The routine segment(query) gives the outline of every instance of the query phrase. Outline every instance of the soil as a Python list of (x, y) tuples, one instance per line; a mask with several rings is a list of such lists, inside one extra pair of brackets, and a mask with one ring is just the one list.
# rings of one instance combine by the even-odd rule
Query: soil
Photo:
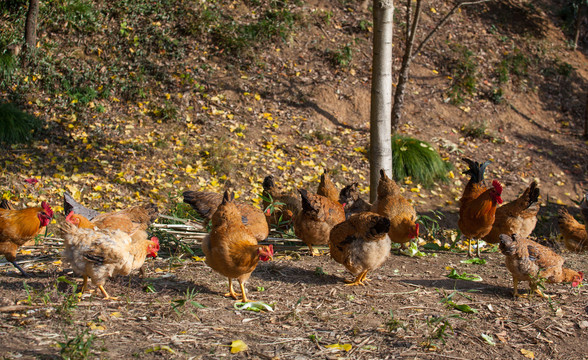
[[(235, 301), (223, 296), (227, 289), (227, 279), (214, 272), (201, 261), (188, 259), (180, 263), (164, 258), (148, 262), (146, 277), (120, 277), (107, 283), (106, 289), (113, 296), (120, 296), (120, 301), (103, 301), (100, 295), (86, 295), (70, 309), (63, 305), (71, 287), (55, 280), (63, 275), (72, 280), (71, 274), (51, 262), (59, 257), (47, 257), (48, 266), (32, 271), (35, 277), (25, 280), (36, 306), (24, 311), (1, 311), (0, 344), (5, 359), (59, 358), (58, 342), (65, 342), (64, 333), (72, 337), (85, 331), (93, 335), (91, 354), (99, 358), (175, 358), (198, 359), (238, 358), (273, 359), (378, 359), (397, 358), (430, 359), (525, 358), (531, 351), (536, 359), (585, 359), (586, 353), (588, 311), (585, 287), (571, 288), (569, 284), (547, 285), (546, 293), (552, 299), (516, 299), (512, 297), (512, 282), (501, 253), (484, 253), (486, 265), (464, 264), (465, 254), (446, 251), (428, 252), (426, 257), (416, 258), (393, 254), (383, 266), (369, 276), (372, 280), (366, 287), (348, 287), (342, 281), (352, 276), (326, 255), (313, 257), (306, 252), (280, 252), (271, 262), (259, 264), (246, 286), (250, 299), (273, 305), (274, 311), (258, 312), (234, 309)], [(11, 271), (3, 274), (1, 285), (4, 305), (22, 303), (27, 298), (20, 275)], [(481, 282), (450, 279), (446, 267), (481, 276)], [(585, 256), (565, 253), (568, 267), (585, 269), (588, 264)], [(449, 298), (457, 305), (466, 304), (477, 313), (465, 313), (449, 307), (443, 300)], [(230, 344), (241, 339), (248, 347), (247, 351), (231, 355)], [(333, 344), (351, 344), (349, 352), (325, 347)], [(188, 299), (198, 304), (187, 303), (174, 310), (172, 304)], [(490, 335), (495, 345), (489, 345), (481, 335)], [(49, 298), (49, 304), (43, 306), (43, 296)], [(520, 292), (527, 293), (528, 287), (523, 284)], [(146, 293), (148, 286), (155, 293)]]
[[(86, 344), (95, 358), (377, 359), (396, 358), (433, 359), (588, 359), (588, 312), (586, 288), (562, 284), (546, 286), (551, 299), (512, 299), (512, 279), (499, 252), (484, 253), (486, 265), (463, 264), (464, 252), (439, 251), (415, 258), (394, 254), (370, 276), (373, 280), (365, 287), (343, 286), (351, 275), (327, 256), (316, 257), (278, 247), (274, 261), (260, 264), (246, 285), (250, 298), (274, 305), (274, 312), (255, 312), (235, 309), (233, 300), (225, 298), (227, 280), (207, 267), (202, 260), (163, 248), (159, 259), (147, 261), (145, 276), (120, 277), (107, 282), (106, 289), (120, 301), (102, 301), (100, 294), (76, 298), (68, 281), (82, 282), (60, 263), (61, 244), (52, 238), (43, 244), (24, 248), (17, 258), (34, 277), (25, 280), (7, 263), (0, 267), (0, 348), (4, 359), (59, 358), (68, 354), (57, 344), (70, 342), (68, 350)], [(104, 115), (84, 105), (73, 110), (64, 100), (39, 88), (25, 91), (23, 104), (29, 111), (45, 117), (47, 141), (39, 140), (27, 147), (11, 147), (0, 154), (0, 189), (21, 207), (45, 199), (59, 205), (64, 191), (80, 192), (86, 205), (97, 209), (118, 208), (140, 201), (155, 201), (165, 215), (174, 212), (181, 192), (187, 189), (220, 190), (231, 185), (243, 199), (256, 199), (262, 178), (271, 172), (286, 186), (315, 188), (322, 169), (330, 169), (338, 187), (358, 180), (366, 194), (369, 165), (365, 153), (354, 149), (369, 149), (371, 31), (360, 30), (360, 21), (372, 18), (355, 3), (316, 0), (300, 8), (307, 22), (291, 39), (259, 50), (256, 66), (240, 67), (213, 45), (177, 36), (185, 50), (183, 56), (153, 60), (163, 80), (145, 79), (146, 98), (127, 100), (114, 87), (112, 97), (94, 100), (107, 111)], [(588, 271), (586, 255), (567, 252), (558, 240), (557, 211), (561, 206), (578, 216), (577, 202), (588, 190), (588, 143), (582, 138), (588, 76), (585, 35), (577, 51), (572, 50), (557, 11), (564, 6), (562, 1), (494, 1), (462, 9), (446, 24), (414, 60), (399, 132), (430, 142), (454, 165), (454, 179), (412, 192), (407, 180), (401, 182), (420, 215), (437, 217), (438, 232), (427, 225), (424, 240), (446, 240), (456, 233), (458, 201), (466, 181), (461, 157), (492, 160), (487, 177), (499, 179), (505, 186), (504, 201), (512, 200), (533, 180), (538, 180), (542, 194), (538, 225), (532, 237), (563, 255), (569, 268)], [(125, 60), (136, 41), (121, 39), (121, 23), (113, 17), (98, 38), (80, 36), (72, 40), (59, 26), (55, 53), (71, 61), (69, 43), (81, 46), (79, 63), (90, 64), (75, 71), (102, 69), (110, 80), (111, 60), (99, 51), (108, 41), (121, 49)], [(454, 44), (462, 44), (472, 51), (479, 68), (478, 89), (457, 106), (448, 102)], [(527, 75), (511, 76), (498, 103), (491, 100), (497, 85), (497, 68), (504, 56), (520, 51), (532, 61)], [(453, 5), (445, 1), (432, 1), (423, 14), (422, 28), (429, 31)], [(353, 58), (349, 67), (333, 67), (326, 59), (326, 50), (339, 49), (341, 44), (353, 44)], [(165, 121), (146, 110), (147, 104), (164, 108), (163, 102), (173, 104), (179, 115), (175, 122)], [(481, 276), (481, 282), (448, 279), (449, 268)], [(178, 80), (188, 67), (201, 88), (194, 89)], [(251, 10), (246, 6), (220, 1), (234, 17)], [(461, 128), (478, 124), (487, 128), (482, 136), (467, 136)], [(450, 297), (457, 305), (468, 304), (477, 313), (465, 313), (450, 307), (442, 300)], [(177, 24), (149, 18), (147, 22), (175, 33)], [(231, 355), (231, 341), (242, 340), (249, 348)], [(395, 45), (394, 73), (400, 68), (402, 43)], [(29, 176), (38, 176), (42, 184), (33, 189), (22, 184)], [(403, 39), (402, 20), (397, 20), (394, 39)], [(351, 344), (350, 351), (325, 347), (334, 344)], [(332, 12), (330, 23), (316, 20), (326, 13)], [(233, 129), (246, 123), (242, 138)], [(40, 43), (47, 41), (47, 32), (40, 31)], [(482, 338), (482, 334), (492, 336), (493, 346)], [(137, 69), (131, 60), (121, 68)], [(79, 166), (71, 154), (85, 159)], [(218, 110), (235, 117), (216, 116)], [(86, 136), (93, 149), (81, 142)], [(14, 94), (0, 93), (3, 100)]]

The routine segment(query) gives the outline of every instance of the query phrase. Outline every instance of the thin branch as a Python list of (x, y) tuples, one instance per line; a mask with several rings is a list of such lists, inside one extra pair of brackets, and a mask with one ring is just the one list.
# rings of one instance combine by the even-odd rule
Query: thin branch
[(446, 23), (450, 16), (462, 6), (473, 5), (488, 2), (493, 0), (477, 0), (479, 1), (463, 2), (455, 5), (445, 16), (429, 34), (425, 38), (419, 45), (413, 54), (411, 60), (418, 54), (420, 53), (422, 49), (426, 44), (439, 29)]

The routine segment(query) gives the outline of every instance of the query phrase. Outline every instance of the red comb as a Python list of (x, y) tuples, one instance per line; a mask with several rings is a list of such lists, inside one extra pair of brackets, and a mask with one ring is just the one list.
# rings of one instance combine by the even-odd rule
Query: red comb
[(34, 185), (34, 184), (38, 183), (38, 179), (34, 178), (29, 178), (24, 180), (26, 183)]
[(73, 210), (72, 212), (71, 210), (70, 213), (66, 216), (65, 220), (71, 223), (71, 221), (72, 223), (71, 218), (74, 214)]
[(502, 194), (503, 188), (499, 181), (497, 180), (493, 180), (492, 185), (497, 193), (500, 195)]

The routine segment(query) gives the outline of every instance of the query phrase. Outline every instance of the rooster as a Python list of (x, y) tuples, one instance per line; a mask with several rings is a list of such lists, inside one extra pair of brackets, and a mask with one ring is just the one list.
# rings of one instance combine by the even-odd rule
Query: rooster
[(315, 194), (310, 193), (303, 189), (299, 189), (302, 205), (302, 209), (294, 220), (294, 227), (295, 235), (303, 241), (308, 246), (312, 256), (316, 255), (313, 248), (314, 245), (327, 245), (329, 242), (329, 237), (331, 229), (338, 224), (345, 221), (345, 215), (343, 207), (340, 203), (332, 201), (325, 197)]
[(259, 261), (269, 261), (274, 254), (272, 245), (258, 245), (256, 239), (248, 228), (242, 223), (240, 211), (235, 204), (233, 192), (224, 191), (222, 202), (212, 216), (212, 228), (210, 234), (202, 240), (202, 250), (206, 257), (205, 261), (207, 265), (222, 275), (228, 277), (229, 291), (225, 296), (230, 296), (237, 301), (239, 295), (233, 291), (232, 279), (236, 278), (240, 285), (242, 302), (248, 302), (244, 285), (256, 267)]
[[(480, 249), (479, 240), (489, 234), (495, 221), (495, 215), (497, 206), (503, 202), (501, 196), (503, 189), (501, 184), (495, 179), (492, 183), (492, 187), (488, 188), (482, 186), (485, 169), (490, 163), (490, 160), (481, 164), (466, 158), (462, 159), (469, 165), (469, 169), (462, 173), (470, 175), (470, 179), (465, 188), (460, 201), (460, 206), (458, 226), (464, 236), (469, 240), (474, 238), (477, 239), (477, 256), (480, 257)], [(471, 241), (468, 241), (468, 255), (472, 257), (471, 246)]]
[(519, 198), (497, 208), (495, 214), (495, 219), (490, 232), (482, 240), (492, 244), (500, 243), (499, 235), (504, 234), (511, 235), (516, 234), (523, 238), (527, 238), (534, 229), (537, 222), (537, 214), (539, 210), (538, 198), (540, 193), (537, 182), (533, 181), (525, 190)]
[(572, 282), (572, 286), (575, 287), (581, 283), (583, 279), (583, 273), (568, 269), (563, 267), (564, 259), (548, 248), (533, 241), (522, 238), (515, 234), (512, 235), (500, 234), (500, 250), (506, 257), (506, 266), (513, 276), (513, 288), (515, 297), (519, 297), (518, 288), (519, 281), (528, 281), (530, 285), (530, 289), (544, 298), (545, 296), (538, 287), (538, 283), (540, 279), (544, 279), (549, 283)]
[(0, 253), (20, 271), (23, 276), (28, 277), (28, 275), (16, 262), (16, 249), (21, 246), (36, 236), (41, 228), (47, 226), (51, 221), (53, 217), (53, 210), (44, 200), (39, 207), (32, 207), (19, 210), (11, 210), (0, 208)]
[(370, 281), (367, 277), (367, 273), (381, 266), (390, 254), (391, 242), (388, 234), (390, 227), (390, 219), (371, 212), (365, 212), (350, 217), (345, 221), (337, 225), (331, 230), (329, 245), (331, 257), (337, 262), (344, 265), (352, 274), (356, 276), (355, 280), (350, 281), (346, 281), (348, 286), (361, 285), (365, 285), (365, 281)]
[(155, 236), (149, 240), (145, 237), (133, 237), (129, 234), (120, 230), (101, 229), (97, 227), (90, 229), (77, 226), (72, 220), (73, 212), (69, 213), (65, 221), (60, 227), (63, 235), (65, 247), (63, 254), (64, 261), (70, 264), (75, 274), (83, 277), (82, 293), (86, 290), (88, 277), (99, 288), (105, 299), (117, 300), (116, 296), (111, 298), (104, 288), (105, 283), (108, 278), (117, 275), (128, 275), (134, 270), (141, 268), (146, 257), (156, 257), (159, 250), (159, 241)]
[[(269, 228), (264, 213), (259, 209), (251, 205), (244, 203), (235, 201), (235, 205), (239, 210), (243, 224), (249, 229), (258, 241), (263, 241), (269, 236)], [(203, 217), (208, 221), (210, 220), (220, 204), (221, 204), (223, 195), (214, 192), (194, 191), (187, 191), (183, 193), (184, 198), (184, 202), (189, 204)]]
[(403, 249), (407, 245), (405, 244), (418, 237), (419, 231), (419, 224), (416, 222), (417, 216), (414, 206), (401, 195), (399, 187), (394, 180), (388, 177), (383, 169), (380, 172), (380, 177), (377, 189), (377, 196), (376, 200), (372, 206), (371, 211), (386, 217), (390, 220), (390, 224), (389, 237), (392, 242), (402, 244)]

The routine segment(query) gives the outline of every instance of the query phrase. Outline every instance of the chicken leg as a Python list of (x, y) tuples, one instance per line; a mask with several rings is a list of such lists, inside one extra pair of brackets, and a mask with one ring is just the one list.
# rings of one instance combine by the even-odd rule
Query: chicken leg
[(226, 297), (231, 297), (236, 300), (238, 299), (238, 297), (240, 294), (235, 293), (234, 288), (233, 290), (232, 279), (230, 278), (228, 279), (229, 283), (229, 292), (223, 295)]
[(250, 302), (250, 300), (248, 300), (246, 296), (246, 292), (244, 287), (244, 283), (239, 280), (240, 287), (242, 292), (242, 300), (240, 300), (244, 303)]
[(31, 276), (27, 274), (22, 267), (21, 267), (17, 264), (15, 260), (10, 262), (20, 271), (23, 276), (23, 277), (28, 278)]

